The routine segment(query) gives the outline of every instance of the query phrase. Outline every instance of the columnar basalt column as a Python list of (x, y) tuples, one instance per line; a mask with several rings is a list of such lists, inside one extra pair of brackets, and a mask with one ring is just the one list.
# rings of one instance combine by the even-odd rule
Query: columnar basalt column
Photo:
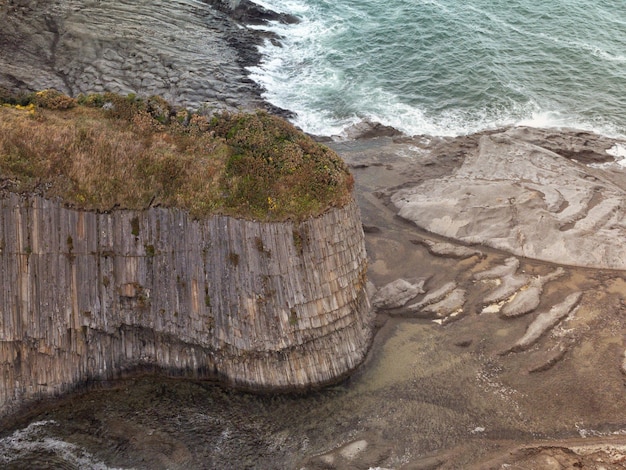
[(284, 390), (305, 389), (339, 380), (362, 362), (371, 340), (371, 311), (365, 288), (366, 256), (358, 206), (353, 202), (302, 222), (261, 222), (218, 216), (195, 221), (184, 210), (164, 208), (100, 213), (74, 210), (44, 198), (11, 194), (0, 200), (0, 373), (0, 415), (6, 415), (32, 399), (61, 394), (89, 381), (114, 379), (134, 370), (158, 370), (165, 374), (198, 378), (218, 378), (228, 384), (259, 390)]

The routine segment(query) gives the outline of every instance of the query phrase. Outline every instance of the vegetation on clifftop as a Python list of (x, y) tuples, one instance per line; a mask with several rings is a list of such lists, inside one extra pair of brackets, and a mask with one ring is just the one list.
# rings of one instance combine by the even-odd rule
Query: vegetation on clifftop
[(81, 96), (75, 99), (52, 90), (16, 97), (0, 92), (0, 189), (21, 193), (35, 193), (50, 198), (60, 198), (72, 207), (105, 211), (116, 208), (139, 209), (160, 205), (187, 209), (195, 218), (217, 213), (264, 220), (300, 219), (319, 214), (332, 206), (341, 206), (351, 198), (353, 180), (345, 164), (333, 151), (319, 144), (280, 118), (261, 112), (253, 114), (217, 114), (210, 118), (185, 111), (175, 111), (160, 97), (141, 99), (131, 95), (124, 97), (112, 94)]

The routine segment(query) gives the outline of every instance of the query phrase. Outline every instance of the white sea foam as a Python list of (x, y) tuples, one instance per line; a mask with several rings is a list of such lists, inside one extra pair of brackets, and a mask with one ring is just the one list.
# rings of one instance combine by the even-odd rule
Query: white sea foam
[(606, 151), (609, 155), (622, 159), (626, 159), (626, 146), (622, 144), (615, 144), (615, 145)]
[(47, 455), (53, 454), (59, 463), (63, 462), (69, 467), (90, 470), (118, 470), (117, 468), (109, 467), (88, 452), (75, 445), (48, 435), (49, 428), (58, 425), (55, 421), (49, 420), (47, 421), (39, 421), (31, 423), (25, 428), (14, 431), (11, 435), (0, 439), (0, 465), (17, 465), (30, 466), (37, 465), (38, 458)]
[(623, 167), (626, 167), (626, 145), (622, 144), (616, 144), (605, 152), (614, 157), (617, 164)]
[[(611, 34), (590, 28), (583, 35), (565, 28), (599, 17), (593, 9), (581, 4), (572, 10), (574, 15), (583, 15), (578, 23), (575, 18), (560, 23), (558, 6), (548, 4), (523, 4), (527, 10), (515, 11), (506, 5), (496, 6), (486, 0), (455, 1), (417, 0), (408, 3), (396, 0), (375, 0), (327, 2), (323, 0), (259, 0), (264, 7), (298, 16), (302, 22), (294, 25), (270, 24), (259, 28), (268, 29), (281, 37), (281, 46), (268, 41), (260, 48), (264, 59), (260, 66), (249, 68), (250, 76), (265, 89), (264, 98), (275, 105), (295, 112), (294, 123), (307, 132), (322, 135), (338, 135), (347, 127), (362, 120), (369, 120), (395, 127), (407, 134), (460, 135), (498, 127), (516, 125), (578, 128), (616, 137), (626, 137), (626, 124), (617, 94), (626, 87), (626, 80), (617, 66), (626, 59), (621, 51), (626, 43), (626, 34)], [(524, 13), (529, 9), (536, 13), (534, 23)], [(465, 38), (456, 46), (456, 37)]]
[(253, 2), (267, 9), (280, 13), (284, 13), (297, 15), (300, 13), (306, 12), (310, 7), (304, 2), (296, 0), (273, 0), (269, 1), (261, 0), (256, 0)]

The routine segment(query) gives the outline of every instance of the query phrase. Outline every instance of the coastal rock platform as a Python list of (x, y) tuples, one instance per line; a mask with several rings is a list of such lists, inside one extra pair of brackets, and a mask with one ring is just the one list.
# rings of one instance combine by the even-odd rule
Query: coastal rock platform
[[(247, 77), (245, 67), (256, 64), (260, 58), (257, 47), (264, 39), (263, 33), (248, 28), (240, 21), (253, 22), (255, 10), (249, 8), (243, 12), (237, 6), (246, 2), (206, 2), (189, 0), (137, 2), (127, 0), (117, 1), (108, 0), (87, 2), (67, 0), (53, 2), (13, 0), (0, 3), (0, 14), (3, 24), (0, 33), (0, 84), (14, 91), (35, 91), (52, 88), (72, 96), (82, 93), (100, 93), (106, 91), (122, 94), (134, 93), (140, 96), (158, 95), (179, 106), (209, 111), (265, 108), (280, 111), (261, 100), (259, 87)], [(258, 21), (288, 19), (256, 7)]]
[[(572, 145), (572, 158), (567, 158), (541, 145), (542, 140), (558, 146), (554, 136), (546, 135), (540, 138), (538, 130), (516, 128), (500, 132), (481, 136), (475, 149), (468, 153), (461, 166), (451, 175), (433, 179), (394, 192), (391, 199), (402, 217), (430, 232), (468, 244), (485, 245), (521, 256), (564, 264), (599, 268), (626, 269), (626, 188), (619, 165), (614, 170), (576, 160), (576, 155), (592, 151), (588, 145)], [(594, 149), (598, 155), (610, 158), (606, 148)], [(566, 133), (560, 139), (568, 140)], [(574, 136), (580, 139), (582, 133)]]

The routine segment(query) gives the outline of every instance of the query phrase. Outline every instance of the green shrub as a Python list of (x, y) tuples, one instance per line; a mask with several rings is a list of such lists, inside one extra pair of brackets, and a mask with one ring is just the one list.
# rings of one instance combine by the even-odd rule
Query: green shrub
[(35, 93), (33, 99), (34, 104), (42, 108), (52, 110), (66, 110), (75, 107), (77, 104), (76, 100), (70, 97), (65, 95), (58, 91), (53, 89), (47, 89)]
[(77, 104), (84, 106), (100, 108), (104, 105), (106, 101), (103, 95), (95, 93), (96, 94), (92, 94), (84, 95), (82, 94), (77, 97)]
[(348, 199), (352, 190), (353, 180), (344, 162), (331, 150), (315, 142), (284, 120), (263, 112), (252, 114), (222, 114), (211, 119), (209, 127), (216, 135), (223, 138), (231, 150), (221, 183), (224, 196), (224, 206), (228, 208), (245, 207), (253, 217), (265, 217), (268, 213), (277, 218), (288, 217), (293, 214), (309, 215), (321, 212), (330, 205), (341, 205)]

